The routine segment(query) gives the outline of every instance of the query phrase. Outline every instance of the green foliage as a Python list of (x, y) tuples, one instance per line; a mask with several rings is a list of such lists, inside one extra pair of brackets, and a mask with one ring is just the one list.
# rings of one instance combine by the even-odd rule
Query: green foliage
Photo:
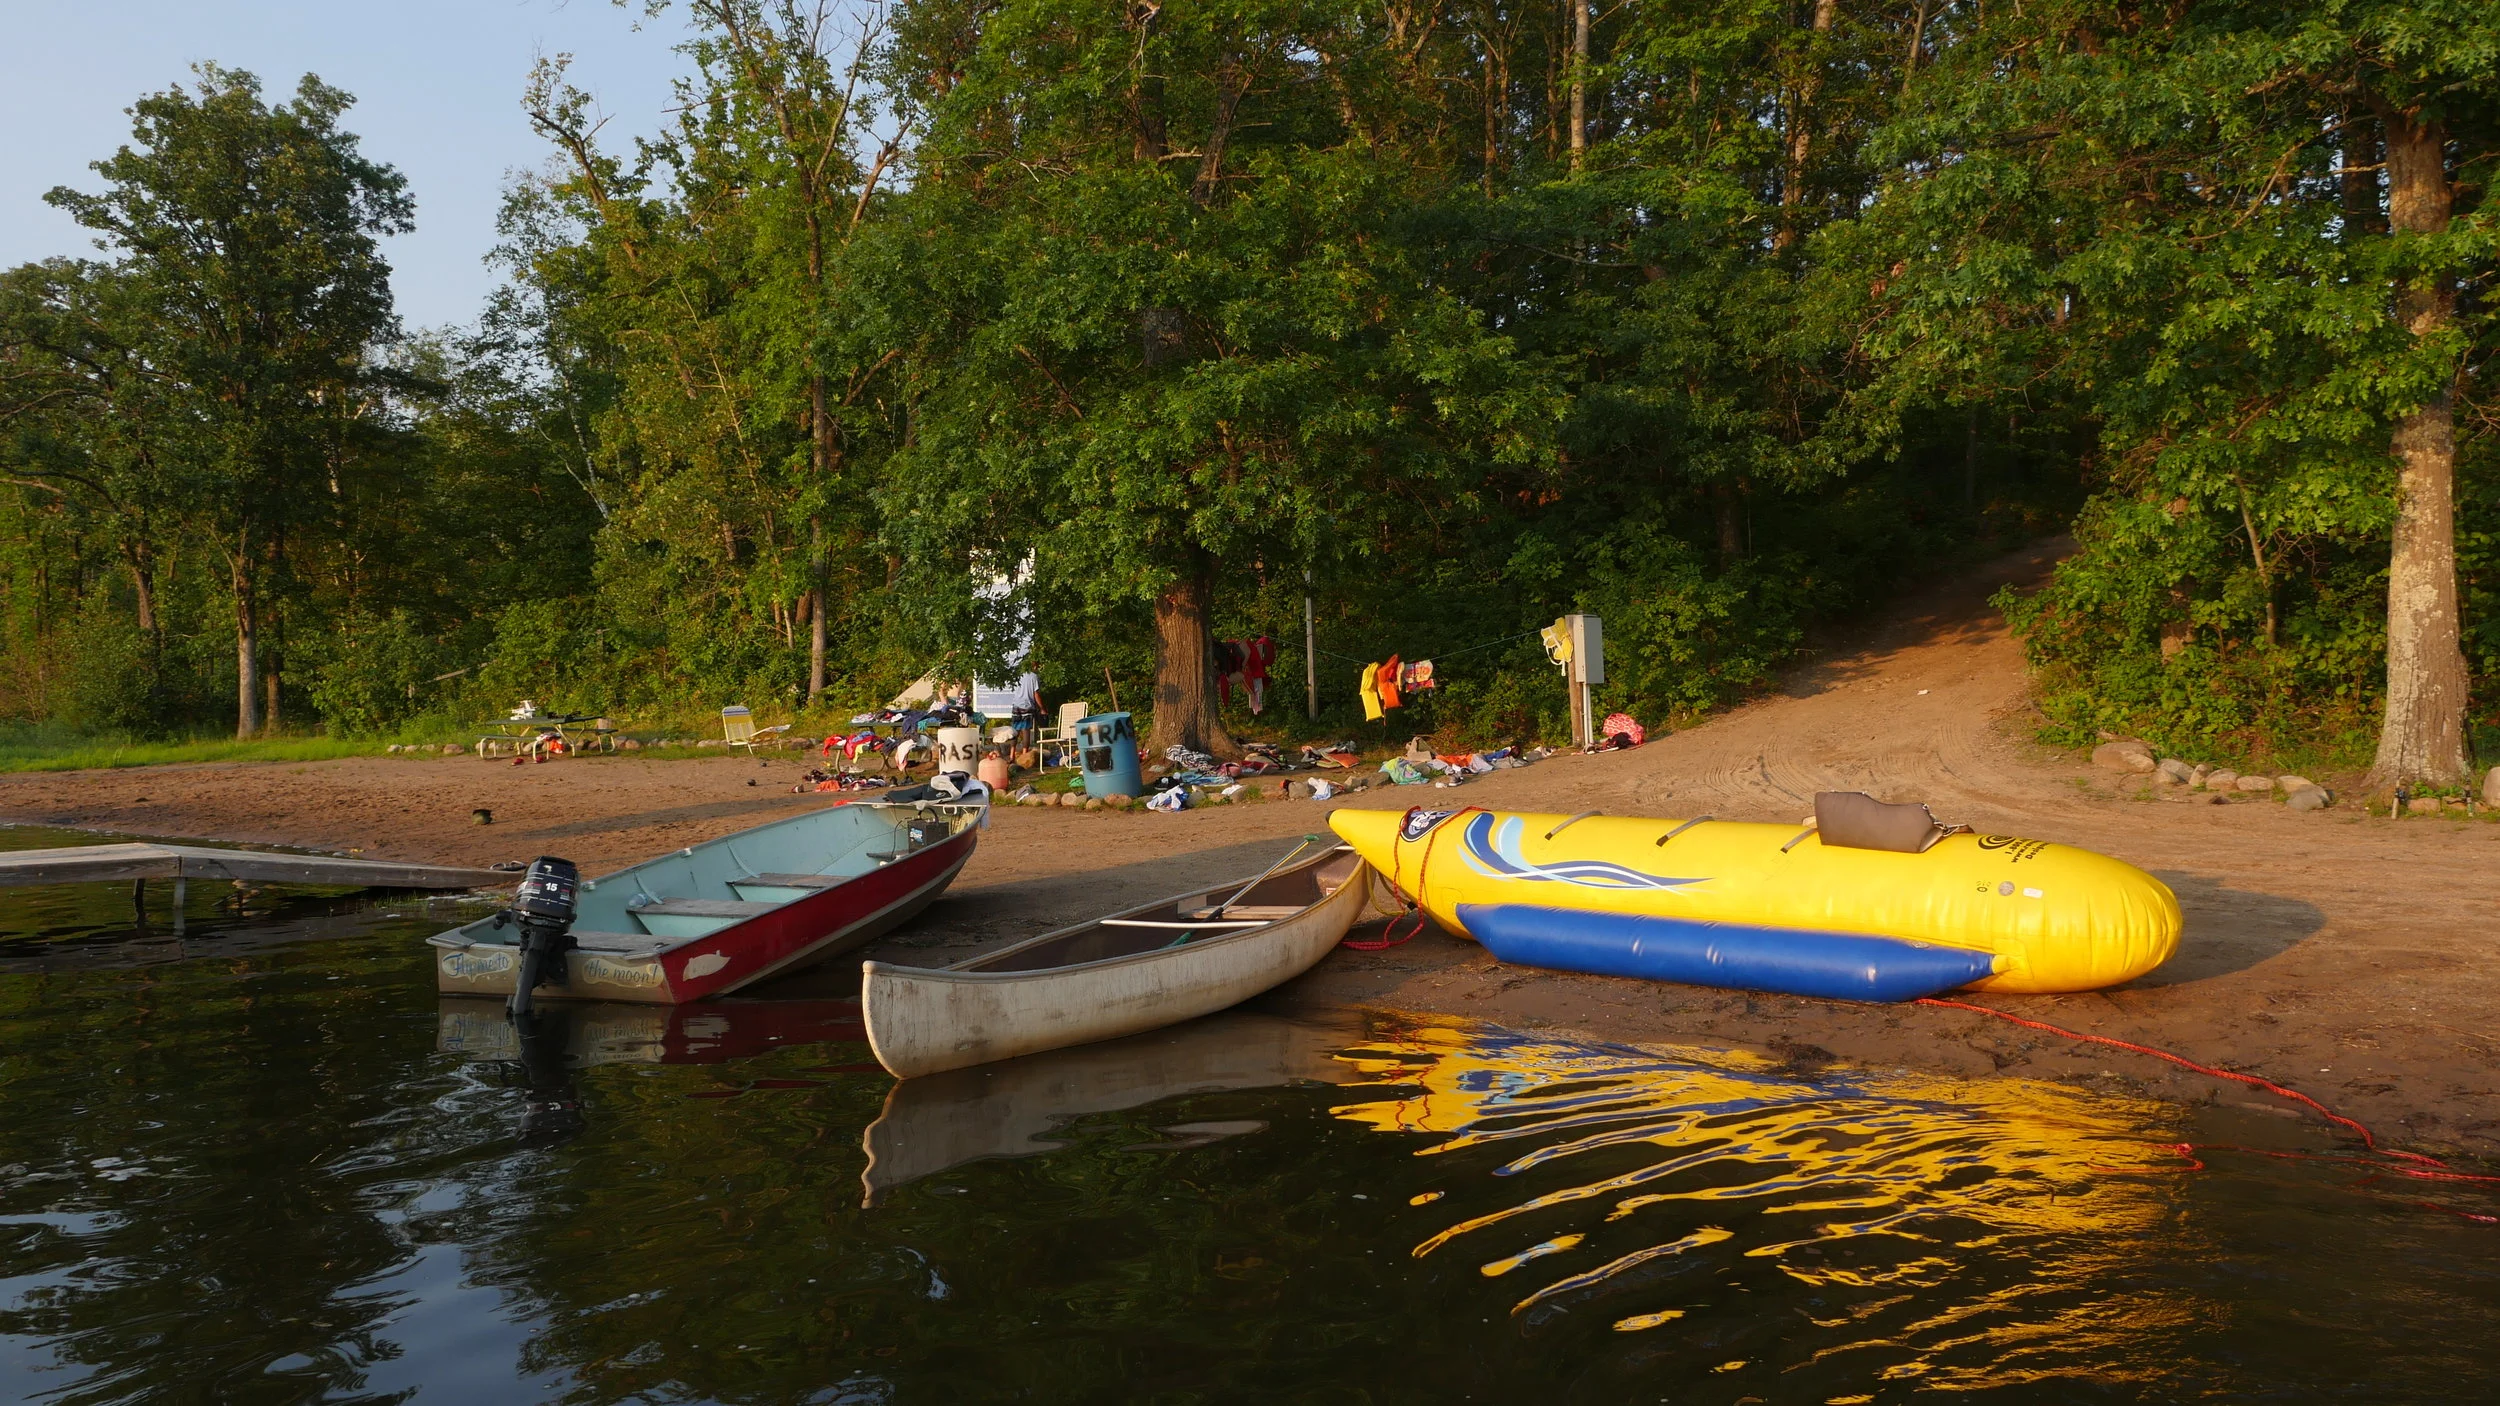
[[(115, 244), (113, 263), (55, 260), (0, 273), (0, 456), (12, 488), (0, 578), (0, 712), (157, 736), (199, 727), (236, 691), (244, 639), (333, 733), (371, 735), (538, 703), (648, 718), (707, 717), (725, 701), (839, 717), (930, 670), (995, 675), (1028, 631), (1048, 696), (1153, 713), (1198, 627), (1281, 642), (1266, 728), (1356, 733), (1355, 667), (1391, 654), (1444, 661), (1441, 688), (1376, 728), (1483, 742), (1563, 730), (1561, 690), (1527, 634), (1571, 609), (1607, 619), (1610, 708), (1679, 720), (1767, 687), (1815, 630), (2012, 540), (2075, 523), (2079, 548), (2045, 592), (2008, 602), (2061, 739), (2123, 729), (2212, 756), (2353, 755), (2382, 698), (2394, 423), (2454, 381), (2467, 440), (2457, 498), (2468, 652), (2478, 679), (2500, 670), (2500, 493), (2476, 366), (2493, 332), (2482, 302), (2417, 335), (2403, 298), (2488, 281), (2496, 231), (2480, 195), (2494, 136), (2492, 19), (2461, 0), (2206, 5), (2158, 15), (2103, 0), (1900, 8), (1743, 3), (1601, 8), (1582, 70), (1565, 5), (907, 0), (849, 49), (804, 4), (689, 0), (688, 76), (665, 128), (616, 145), (557, 59), (534, 73), (522, 102), (557, 159), (510, 189), (498, 258), (509, 279), (473, 330), (399, 338), (374, 240), (409, 220), (408, 193), (339, 126), (348, 99), (311, 78), (277, 106), (235, 72), (143, 100), (100, 194), (56, 197)], [(2461, 204), (2447, 234), (2384, 233), (2375, 133), (2394, 113), (2446, 123)], [(1323, 715), (1300, 717), (1304, 598), (1316, 614)], [(1586, 73), (1587, 144), (1569, 133), (1573, 75)]]
[[(1825, 239), (1859, 268), (1890, 266), (1866, 307), (1888, 367), (1875, 388), (1939, 386), (1970, 374), (2029, 380), (2091, 414), (2099, 495), (2076, 525), (2080, 548), (2039, 596), (2007, 606), (2038, 666), (2054, 737), (2079, 744), (2099, 730), (2136, 732), (2180, 750), (2239, 761), (2299, 754), (2359, 762), (2383, 692), (2389, 528), (2396, 512), (2390, 426), (2455, 384), (2470, 426), (2477, 390), (2458, 370), (2489, 353), (2495, 323), (2478, 310), (2422, 336), (2399, 314), (2410, 289), (2487, 279), (2498, 232), (2478, 202), (2500, 121), (2492, 96), (2500, 33), (2487, 7), (2432, 3), (2204, 5), (2152, 24), (2125, 7), (2080, 0), (2000, 12), (1941, 57), (1882, 140), (1894, 176), (1866, 219)], [(2447, 233), (2391, 232), (2379, 189), (2387, 123), (2445, 122), (2462, 202)], [(2458, 494), (2461, 544), (2489, 533), (2489, 448), (2467, 440)], [(2468, 566), (2463, 609), (2471, 642), (2488, 639), (2493, 582)], [(2468, 664), (2491, 678), (2489, 645), (2475, 645)]]
[(327, 636), (308, 693), (333, 736), (373, 736), (388, 733), (433, 702), (432, 692), (444, 670), (445, 656), (439, 642), (422, 633), (407, 610), (395, 610), (385, 617), (356, 612), (341, 619)]

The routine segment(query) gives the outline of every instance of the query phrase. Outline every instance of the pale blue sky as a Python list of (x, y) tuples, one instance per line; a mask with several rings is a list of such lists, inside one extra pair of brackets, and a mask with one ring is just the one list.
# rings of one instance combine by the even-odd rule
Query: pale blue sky
[(676, 14), (642, 22), (640, 0), (628, 11), (603, 0), (444, 0), (402, 4), (370, 0), (9, 0), (0, 11), (0, 233), (0, 267), (49, 256), (92, 254), (91, 235), (41, 200), (56, 185), (99, 188), (90, 165), (129, 138), (128, 106), (142, 94), (190, 81), (189, 65), (206, 59), (258, 74), (268, 98), (284, 98), (308, 70), (358, 98), (345, 120), (369, 155), (396, 166), (408, 179), (417, 205), (417, 231), (387, 242), (401, 315), (411, 329), (471, 320), (494, 281), (481, 259), (491, 246), (499, 194), (510, 171), (541, 166), (547, 154), (518, 108), (523, 83), (538, 54), (574, 53), (572, 77), (612, 118), (603, 139), (622, 152), (632, 135), (656, 132), (682, 61), (672, 50), (684, 33)]

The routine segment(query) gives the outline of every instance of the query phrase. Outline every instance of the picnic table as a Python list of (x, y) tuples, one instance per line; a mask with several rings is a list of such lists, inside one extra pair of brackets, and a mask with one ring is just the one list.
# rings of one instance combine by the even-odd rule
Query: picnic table
[(585, 743), (575, 735), (587, 732), (587, 747), (614, 751), (616, 730), (606, 715), (594, 713), (542, 714), (488, 720), (480, 726), (485, 729), (475, 747), (481, 757), (518, 756), (540, 750), (549, 736), (561, 741), (566, 752), (585, 751)]

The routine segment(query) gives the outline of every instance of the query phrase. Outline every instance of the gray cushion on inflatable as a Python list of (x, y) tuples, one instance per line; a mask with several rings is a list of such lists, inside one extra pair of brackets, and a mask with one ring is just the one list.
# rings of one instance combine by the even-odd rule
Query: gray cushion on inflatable
[(1892, 804), (1881, 802), (1862, 792), (1818, 792), (1814, 798), (1818, 836), (1824, 845), (1919, 854), (1948, 832), (1934, 818), (1926, 806), (1918, 803)]

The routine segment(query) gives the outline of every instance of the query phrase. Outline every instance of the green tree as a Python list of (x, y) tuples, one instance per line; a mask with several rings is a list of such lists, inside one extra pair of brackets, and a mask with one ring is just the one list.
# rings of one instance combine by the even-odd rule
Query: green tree
[(1161, 6), (919, 5), (902, 14), (891, 82), (925, 125), (908, 195), (874, 232), (876, 271), (856, 275), (874, 322), (903, 332), (909, 439), (894, 456), (892, 534), (918, 585), (970, 617), (981, 568), (1032, 557), (1033, 580), (1005, 609), (1038, 598), (1065, 612), (1150, 611), (1155, 642), (1152, 748), (1226, 748), (1209, 651), (1222, 581), (1407, 550), (1443, 511), (1468, 507), (1496, 464), (1532, 465), (1548, 454), (1558, 397), (1503, 333), (1441, 285), (1412, 214), (1470, 174), (1440, 158), (1447, 130), (1427, 120), (1410, 136), (1404, 106), (1416, 90), (1402, 55), (1381, 53), (1360, 10), (1218, 0)]
[(195, 93), (176, 89), (143, 98), (133, 109), (135, 143), (95, 166), (106, 186), (98, 195), (58, 187), (46, 198), (92, 230), (113, 253), (135, 345), (170, 402), (160, 445), (189, 529), (216, 547), (226, 564), (235, 635), (237, 736), (254, 736), (277, 693), (273, 671), (264, 696), (261, 654), (269, 583), (284, 570), (287, 534), (319, 501), (340, 461), (339, 444), (374, 383), (373, 349), (398, 331), (378, 237), (412, 228), (412, 204), (398, 173), (359, 154), (357, 139), (337, 124), (353, 99), (307, 74), (291, 103), (267, 104), (249, 73), (202, 65)]
[[(2188, 733), (2228, 732), (2259, 713), (2354, 688), (2350, 624), (2366, 620), (2342, 563), (2370, 545), (2384, 574), (2384, 679), (2374, 774), (2381, 783), (2461, 781), (2470, 765), (2454, 520), (2462, 368), (2490, 344), (2491, 321), (2458, 305), (2455, 288), (2489, 275), (2493, 233), (2480, 196), (2500, 114), (2492, 99), (2500, 26), (2486, 7), (2447, 3), (2210, 4), (2162, 17), (2099, 0), (1989, 10), (1990, 17), (1940, 52), (1878, 144), (1887, 183), (1862, 222), (1833, 234), (1824, 251), (1836, 273), (1866, 288), (1867, 347), (1886, 368), (1868, 394), (1913, 394), (1973, 374), (2036, 388), (2097, 421), (2106, 495), (2084, 522), (2084, 550), (2022, 618), (2037, 656), (2107, 703), (2123, 694)], [(2219, 692), (2240, 701), (2187, 724)]]

